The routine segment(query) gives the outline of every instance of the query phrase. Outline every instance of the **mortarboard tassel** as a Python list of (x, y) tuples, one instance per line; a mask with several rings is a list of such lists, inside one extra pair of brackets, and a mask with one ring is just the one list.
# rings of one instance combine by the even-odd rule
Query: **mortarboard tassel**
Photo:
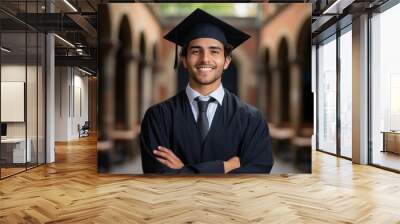
[(175, 56), (174, 69), (176, 69), (178, 65), (178, 45), (176, 44), (175, 52)]

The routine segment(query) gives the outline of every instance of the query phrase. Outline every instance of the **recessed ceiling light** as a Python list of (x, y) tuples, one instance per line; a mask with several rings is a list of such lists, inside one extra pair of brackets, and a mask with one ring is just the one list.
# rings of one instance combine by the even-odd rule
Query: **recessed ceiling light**
[(69, 0), (63, 0), (65, 4), (67, 4), (74, 12), (78, 12), (78, 10), (69, 2), (67, 1)]
[(332, 4), (325, 10), (324, 10), (322, 14), (342, 14), (344, 9), (353, 3), (356, 0), (337, 0)]
[(1, 47), (1, 51), (3, 51), (7, 53), (10, 53), (12, 51), (4, 47)]
[(93, 74), (85, 70), (80, 68), (79, 66), (78, 69), (79, 70), (84, 73), (90, 76)]
[(74, 45), (70, 42), (60, 36), (56, 34), (53, 35), (58, 38), (60, 40), (68, 45), (73, 48), (75, 48), (75, 45)]

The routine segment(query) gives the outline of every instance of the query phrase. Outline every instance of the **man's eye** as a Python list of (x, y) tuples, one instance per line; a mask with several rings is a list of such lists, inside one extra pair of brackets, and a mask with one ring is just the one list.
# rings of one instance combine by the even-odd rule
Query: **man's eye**
[(219, 54), (219, 51), (217, 50), (212, 50), (211, 53), (214, 54)]
[(192, 54), (198, 54), (199, 52), (199, 50), (192, 50)]

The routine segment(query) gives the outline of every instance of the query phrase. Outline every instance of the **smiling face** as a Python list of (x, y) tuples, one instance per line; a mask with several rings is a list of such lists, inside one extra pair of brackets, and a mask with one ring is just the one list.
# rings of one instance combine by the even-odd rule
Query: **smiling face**
[(223, 44), (219, 41), (211, 38), (199, 38), (197, 39), (191, 40), (187, 47), (186, 55), (183, 59), (183, 63), (184, 67), (188, 70), (189, 76), (189, 82), (191, 86), (196, 85), (204, 86), (205, 85), (215, 85), (218, 87), (221, 81), (221, 77), (224, 69), (228, 67), (231, 60), (230, 56), (225, 57), (224, 52), (224, 48)]

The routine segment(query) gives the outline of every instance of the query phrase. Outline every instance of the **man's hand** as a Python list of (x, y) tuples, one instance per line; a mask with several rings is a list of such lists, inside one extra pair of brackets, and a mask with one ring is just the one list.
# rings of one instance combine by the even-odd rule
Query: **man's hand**
[(224, 162), (224, 169), (225, 173), (227, 173), (235, 169), (240, 168), (240, 161), (239, 157), (235, 156), (236, 157), (233, 157), (227, 161)]
[(156, 158), (159, 162), (172, 169), (181, 169), (184, 165), (181, 161), (170, 149), (160, 146), (158, 146), (157, 150), (153, 150), (153, 152), (156, 156)]

